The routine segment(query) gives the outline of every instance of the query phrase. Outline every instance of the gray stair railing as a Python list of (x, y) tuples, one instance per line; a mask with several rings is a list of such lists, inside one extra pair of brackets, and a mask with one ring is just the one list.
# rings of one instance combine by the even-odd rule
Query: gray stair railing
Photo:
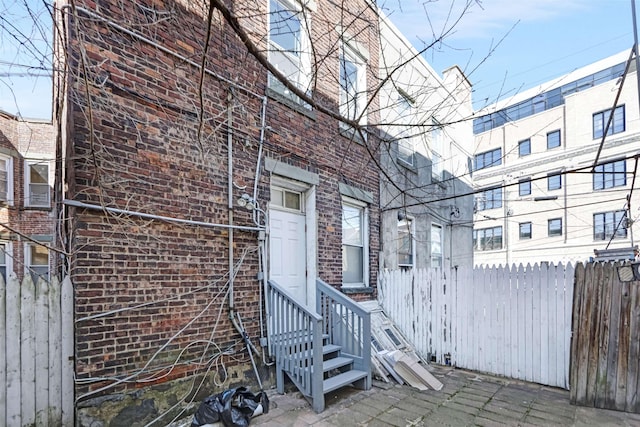
[(371, 388), (371, 327), (370, 312), (359, 305), (353, 300), (318, 278), (316, 284), (316, 309), (321, 315), (324, 320), (324, 327), (323, 334), (329, 337), (329, 343), (341, 346), (341, 354), (354, 360), (354, 368), (368, 373), (363, 387), (367, 390)]
[[(284, 393), (284, 373), (286, 372), (292, 381), (304, 395), (312, 398), (313, 411), (320, 412), (324, 410), (323, 375), (322, 363), (323, 357), (323, 321), (322, 317), (297, 302), (294, 297), (276, 283), (270, 280), (268, 284), (268, 300), (270, 311), (269, 319), (270, 343), (270, 352), (276, 361), (276, 375), (277, 389), (278, 393)], [(316, 367), (312, 368), (315, 360)]]

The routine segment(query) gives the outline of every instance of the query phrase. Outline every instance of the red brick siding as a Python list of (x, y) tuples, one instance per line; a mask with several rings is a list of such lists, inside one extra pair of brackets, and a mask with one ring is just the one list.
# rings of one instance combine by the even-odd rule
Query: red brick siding
[[(79, 33), (71, 36), (71, 135), (69, 198), (142, 212), (214, 223), (227, 223), (227, 115), (229, 83), (205, 75), (203, 90), (205, 124), (200, 128), (199, 70), (158, 49), (93, 20), (77, 19)], [(240, 339), (229, 322), (227, 305), (221, 295), (202, 316), (200, 312), (217, 294), (226, 292), (224, 276), (228, 271), (228, 231), (222, 228), (205, 228), (151, 221), (72, 208), (72, 278), (76, 292), (76, 366), (79, 380), (130, 374), (143, 367), (150, 356), (189, 321), (198, 318), (164, 350), (150, 368), (169, 368), (179, 350), (198, 340), (212, 339), (222, 348)], [(272, 131), (267, 131), (264, 155), (319, 174), (317, 193), (318, 219), (318, 269), (323, 279), (336, 286), (341, 284), (341, 200), (337, 183), (342, 182), (372, 192), (376, 197), (371, 207), (370, 246), (371, 284), (375, 284), (378, 248), (378, 174), (363, 146), (338, 135), (338, 122), (319, 113), (314, 120), (270, 99), (266, 120)], [(261, 99), (235, 87), (232, 105), (233, 129), (233, 183), (252, 189), (258, 151)], [(254, 92), (265, 93), (266, 73), (216, 15), (208, 58), (208, 67)], [(168, 21), (134, 28), (167, 48), (198, 61), (204, 33), (201, 15), (191, 14), (172, 2), (149, 1), (146, 6), (175, 11)], [(236, 306), (252, 339), (259, 335), (259, 292), (256, 232), (234, 231), (235, 261), (248, 251), (234, 284)], [(149, 19), (135, 3), (112, 0), (95, 5), (92, 1), (77, 2), (119, 23), (136, 23)], [(316, 94), (321, 103), (336, 108), (337, 34), (334, 30), (318, 46), (331, 58), (332, 70), (324, 71), (326, 82)], [(152, 302), (179, 295), (177, 300), (148, 305), (140, 309), (115, 312), (95, 320), (82, 320), (87, 316)], [(269, 175), (263, 168), (258, 185), (260, 206), (267, 207), (269, 194)], [(235, 224), (253, 225), (247, 210), (234, 209)], [(199, 368), (189, 364), (162, 378), (190, 375)], [(325, 2), (320, 9), (335, 23), (339, 18), (338, 11)], [(190, 361), (202, 353), (203, 345), (191, 347), (182, 360)], [(79, 382), (79, 395), (104, 383)], [(364, 41), (373, 57), (378, 49), (373, 36)], [(239, 345), (237, 359), (224, 361), (231, 364), (248, 362)], [(375, 82), (377, 59), (372, 57), (369, 81)], [(217, 281), (208, 292), (190, 293), (206, 284)], [(84, 65), (80, 57), (80, 43), (86, 54)]]

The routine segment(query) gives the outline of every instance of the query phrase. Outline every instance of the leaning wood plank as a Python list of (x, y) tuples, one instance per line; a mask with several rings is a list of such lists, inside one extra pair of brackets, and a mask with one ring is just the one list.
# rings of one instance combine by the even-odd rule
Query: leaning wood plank
[(413, 387), (418, 389), (422, 391), (428, 390), (428, 386), (424, 384), (420, 378), (414, 374), (414, 372), (410, 369), (403, 363), (401, 363), (401, 359), (403, 356), (402, 352), (398, 350), (383, 355), (389, 364), (398, 375), (406, 382)]
[(48, 409), (49, 381), (48, 362), (49, 356), (48, 333), (49, 328), (48, 319), (48, 283), (45, 279), (40, 278), (35, 286), (34, 318), (35, 338), (35, 425), (44, 427), (48, 427)]
[(49, 406), (50, 420), (53, 421), (61, 420), (62, 413), (61, 398), (62, 364), (61, 339), (62, 339), (60, 301), (60, 283), (58, 279), (54, 278), (49, 289), (49, 337), (48, 341), (49, 347)]
[(7, 395), (7, 374), (6, 370), (7, 366), (6, 362), (7, 358), (6, 337), (7, 337), (6, 328), (6, 291), (7, 291), (5, 282), (2, 276), (0, 276), (0, 425), (7, 425), (6, 415)]
[(72, 282), (68, 276), (62, 281), (61, 292), (61, 310), (62, 350), (62, 391), (61, 395), (62, 411), (62, 421), (61, 425), (66, 426), (73, 425), (74, 415), (74, 367), (73, 363), (74, 351), (74, 331), (73, 312), (74, 308), (73, 301), (73, 291)]
[(412, 359), (406, 355), (403, 355), (399, 360), (397, 366), (399, 365), (404, 367), (415, 377), (425, 385), (434, 390), (438, 391), (442, 389), (443, 384), (422, 366), (421, 366), (417, 360)]
[(20, 312), (21, 317), (21, 408), (23, 425), (30, 425), (35, 423), (35, 324), (34, 319), (35, 291), (35, 287), (30, 274), (25, 274), (22, 284)]
[(19, 282), (15, 273), (11, 273), (6, 285), (7, 292), (6, 303), (6, 319), (7, 379), (7, 384), (6, 395), (12, 397), (7, 399), (6, 406), (6, 425), (22, 425), (20, 399), (13, 397), (21, 395), (21, 389), (20, 376), (21, 368), (20, 364), (21, 360), (20, 352), (21, 348), (20, 341), (20, 333), (21, 325), (20, 313), (21, 287)]

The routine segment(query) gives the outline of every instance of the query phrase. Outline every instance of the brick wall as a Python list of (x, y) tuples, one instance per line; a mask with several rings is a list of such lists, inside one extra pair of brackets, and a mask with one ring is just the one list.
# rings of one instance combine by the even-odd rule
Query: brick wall
[[(90, 19), (81, 11), (70, 22), (70, 115), (65, 119), (73, 125), (67, 147), (70, 182), (67, 197), (78, 201), (182, 219), (222, 224), (229, 223), (228, 198), (227, 137), (231, 118), (234, 186), (252, 188), (260, 139), (261, 109), (267, 74), (232, 33), (218, 14), (214, 15), (206, 67), (223, 78), (206, 74), (200, 87), (200, 70), (164, 49), (199, 63), (205, 32), (203, 11), (184, 9), (181, 4), (167, 1), (130, 2), (113, 0), (96, 3), (88, 0), (75, 2), (156, 42), (160, 47), (131, 36), (99, 20)], [(249, 358), (228, 318), (227, 293), (229, 230), (155, 221), (85, 209), (69, 208), (71, 277), (76, 291), (76, 345), (77, 395), (81, 397), (182, 377), (204, 370), (197, 362), (231, 346), (237, 353), (220, 358), (229, 366), (247, 364)], [(339, 287), (341, 280), (341, 198), (338, 188), (339, 181), (374, 193), (375, 200), (371, 205), (370, 247), (371, 283), (375, 283), (378, 247), (378, 173), (363, 145), (339, 135), (338, 122), (321, 113), (311, 117), (270, 98), (266, 114), (267, 131), (263, 155), (318, 174), (318, 272), (324, 280)], [(260, 329), (257, 232), (234, 230), (234, 260), (240, 264), (234, 286), (235, 307), (250, 335), (256, 342)], [(336, 76), (338, 32), (317, 26), (318, 50), (326, 59), (315, 96), (320, 104), (336, 109), (337, 95)], [(375, 83), (377, 74), (377, 43), (372, 30), (359, 20), (357, 25), (372, 56), (368, 78)], [(262, 167), (257, 189), (261, 206), (268, 206), (270, 175)], [(335, 25), (341, 13), (328, 2), (321, 2), (322, 19)], [(234, 224), (254, 226), (247, 210), (235, 209)], [(117, 383), (104, 378), (133, 376), (143, 368), (137, 383)], [(369, 18), (376, 19), (369, 8), (363, 9)], [(179, 363), (175, 364), (177, 355), (184, 350)], [(375, 135), (366, 142), (375, 146)]]
[(7, 251), (9, 270), (15, 272), (21, 280), (25, 270), (25, 263), (24, 244), (34, 239), (48, 245), (53, 245), (55, 218), (53, 208), (39, 208), (29, 207), (25, 200), (25, 173), (29, 173), (25, 166), (25, 160), (30, 159), (48, 159), (50, 167), (49, 182), (53, 184), (55, 149), (55, 133), (52, 124), (44, 121), (24, 120), (10, 114), (0, 112), (0, 154), (12, 159), (13, 190), (8, 197), (13, 202), (0, 202), (0, 242)]

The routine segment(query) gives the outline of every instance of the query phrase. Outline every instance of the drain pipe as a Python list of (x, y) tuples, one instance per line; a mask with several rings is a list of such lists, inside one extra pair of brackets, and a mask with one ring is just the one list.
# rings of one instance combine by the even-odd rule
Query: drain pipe
[(234, 305), (234, 281), (235, 277), (234, 254), (234, 231), (232, 226), (234, 222), (233, 203), (233, 126), (233, 113), (232, 106), (234, 98), (233, 87), (230, 87), (227, 98), (228, 103), (227, 108), (227, 144), (228, 154), (227, 158), (228, 164), (228, 205), (229, 225), (231, 226), (228, 231), (228, 235), (229, 257), (228, 261), (229, 275), (229, 318), (233, 326), (243, 338), (246, 344), (251, 360), (253, 361), (252, 351), (261, 354), (249, 339), (247, 334), (243, 327), (238, 323)]

